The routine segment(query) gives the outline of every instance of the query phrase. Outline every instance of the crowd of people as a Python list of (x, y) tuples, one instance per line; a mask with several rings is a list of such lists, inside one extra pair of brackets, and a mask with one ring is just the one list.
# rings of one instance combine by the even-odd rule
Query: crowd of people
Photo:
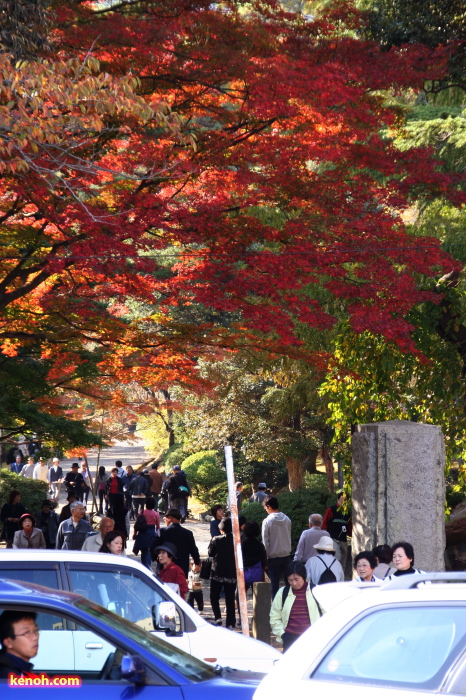
[[(22, 549), (61, 549), (108, 553), (124, 557), (130, 542), (130, 522), (134, 521), (132, 552), (141, 557), (141, 563), (156, 572), (160, 579), (177, 587), (178, 593), (201, 612), (204, 608), (202, 579), (210, 580), (210, 599), (215, 625), (223, 625), (220, 601), (224, 597), (227, 629), (235, 628), (238, 607), (237, 574), (231, 517), (226, 507), (218, 503), (211, 508), (210, 535), (207, 558), (202, 563), (192, 530), (182, 526), (188, 515), (188, 501), (191, 489), (185, 473), (178, 465), (167, 475), (157, 467), (137, 473), (129, 465), (124, 469), (119, 459), (108, 475), (104, 467), (100, 467), (94, 484), (86, 462), (73, 463), (65, 478), (57, 457), (49, 469), (40, 458), (30, 467), (16, 458), (10, 469), (30, 478), (48, 481), (50, 498), (43, 501), (40, 511), (35, 514), (27, 513), (18, 490), (13, 490), (0, 512), (7, 547)], [(348, 538), (351, 534), (351, 513), (345, 506), (343, 493), (337, 494), (336, 503), (322, 514), (314, 513), (309, 515), (309, 528), (302, 532), (296, 550), (292, 553), (291, 522), (287, 515), (280, 511), (277, 497), (267, 494), (266, 483), (261, 483), (248, 501), (262, 504), (267, 514), (261, 524), (239, 517), (246, 591), (256, 582), (270, 580), (272, 603), (270, 618), (272, 632), (285, 649), (322, 614), (312, 592), (313, 586), (345, 580), (345, 570), (348, 554)], [(412, 545), (406, 542), (397, 542), (391, 547), (385, 544), (357, 553), (354, 558), (355, 580), (364, 583), (377, 582), (383, 579), (416, 572)], [(92, 490), (101, 517), (97, 532), (89, 522), (86, 506)], [(58, 517), (55, 511), (62, 483), (67, 492), (67, 501)], [(236, 505), (241, 509), (243, 484), (236, 482)]]

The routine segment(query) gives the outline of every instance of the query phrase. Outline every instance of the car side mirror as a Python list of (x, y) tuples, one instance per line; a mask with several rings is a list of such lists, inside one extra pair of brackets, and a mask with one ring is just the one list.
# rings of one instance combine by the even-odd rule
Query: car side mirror
[(121, 678), (136, 684), (144, 684), (146, 677), (146, 669), (141, 659), (135, 655), (126, 655), (122, 657), (121, 666)]
[(152, 616), (154, 629), (165, 629), (167, 636), (181, 636), (182, 632), (177, 630), (181, 628), (179, 614), (177, 608), (174, 602), (166, 601), (162, 601), (152, 606)]

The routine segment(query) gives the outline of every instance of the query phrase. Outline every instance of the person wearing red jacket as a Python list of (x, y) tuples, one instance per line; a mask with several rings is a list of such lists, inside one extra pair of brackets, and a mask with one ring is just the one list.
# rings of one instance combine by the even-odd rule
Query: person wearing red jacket
[(153, 549), (158, 552), (158, 558), (159, 564), (163, 567), (158, 573), (159, 578), (166, 583), (173, 583), (178, 584), (180, 591), (180, 595), (184, 600), (188, 591), (188, 584), (183, 570), (176, 564), (174, 562), (177, 556), (176, 546), (171, 543), (167, 542)]

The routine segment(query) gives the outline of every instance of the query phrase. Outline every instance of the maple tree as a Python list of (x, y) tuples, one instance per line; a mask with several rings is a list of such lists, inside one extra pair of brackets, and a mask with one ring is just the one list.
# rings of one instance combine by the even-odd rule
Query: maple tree
[[(418, 147), (400, 152), (391, 142), (402, 115), (384, 99), (388, 91), (421, 87), (426, 76), (442, 78), (448, 53), (417, 47), (387, 52), (358, 36), (362, 18), (350, 3), (340, 3), (316, 20), (282, 10), (276, 2), (231, 2), (135, 0), (102, 4), (80, 0), (52, 1), (47, 40), (28, 63), (15, 64), (8, 55), (1, 56), (0, 129), (1, 181), (0, 338), (4, 355), (32, 350), (53, 364), (48, 376), (66, 391), (91, 393), (97, 401), (113, 398), (115, 383), (167, 387), (175, 383), (205, 387), (196, 369), (197, 357), (222, 349), (255, 348), (327, 362), (319, 352), (310, 356), (303, 347), (299, 327), (331, 328), (337, 318), (321, 300), (322, 288), (340, 305), (355, 331), (382, 334), (408, 353), (416, 350), (406, 315), (415, 304), (436, 299), (434, 292), (418, 288), (417, 276), (449, 272), (455, 265), (433, 237), (411, 241), (401, 217), (412, 196), (445, 196), (456, 206), (464, 201), (455, 176), (439, 171), (429, 149)], [(100, 380), (84, 376), (79, 368), (86, 362), (93, 363)], [(46, 43), (52, 47), (54, 61), (48, 56)]]

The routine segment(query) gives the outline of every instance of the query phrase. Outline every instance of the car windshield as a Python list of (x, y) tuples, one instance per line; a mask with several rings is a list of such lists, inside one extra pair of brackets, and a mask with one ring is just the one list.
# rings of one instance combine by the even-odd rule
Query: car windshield
[(316, 680), (328, 680), (345, 683), (367, 683), (371, 685), (408, 687), (435, 691), (440, 685), (447, 670), (463, 650), (466, 638), (466, 609), (460, 606), (426, 606), (387, 608), (372, 613), (359, 620), (346, 632), (326, 655), (312, 676)]
[(101, 607), (80, 597), (73, 605), (96, 619), (103, 622), (116, 631), (145, 649), (158, 658), (165, 662), (189, 680), (196, 682), (209, 680), (215, 677), (215, 671), (211, 666), (175, 647), (132, 623)]

